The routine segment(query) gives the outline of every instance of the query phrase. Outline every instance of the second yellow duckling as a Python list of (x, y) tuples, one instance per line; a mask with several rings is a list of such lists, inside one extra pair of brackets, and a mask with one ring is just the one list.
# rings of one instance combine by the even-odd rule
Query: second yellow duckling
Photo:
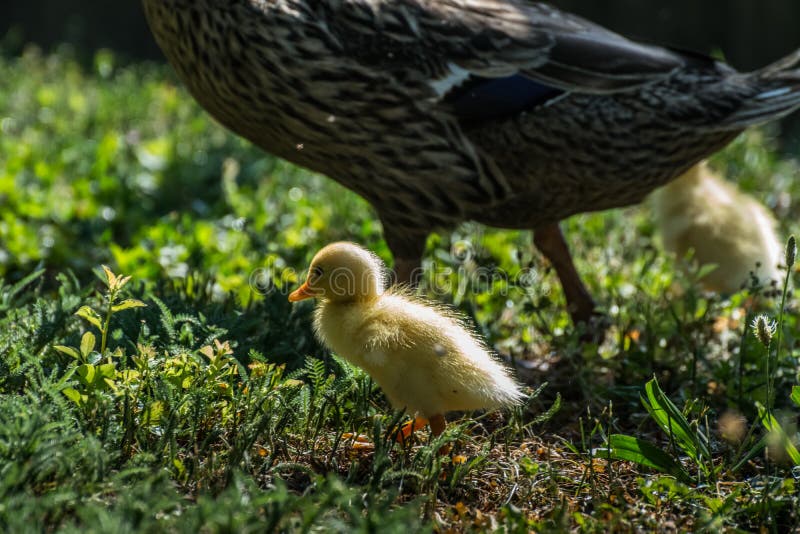
[(716, 174), (704, 161), (693, 167), (686, 173), (654, 193), (651, 198), (657, 225), (665, 248), (681, 258), (692, 248), (699, 265), (716, 264), (717, 268), (699, 280), (706, 289), (722, 293), (732, 293), (741, 289), (748, 281), (750, 271), (755, 272), (761, 282), (767, 285), (773, 280), (781, 280), (782, 276), (778, 268), (781, 258), (781, 247), (776, 232), (777, 223), (765, 206)]
[(317, 335), (325, 345), (344, 358), (367, 371), (383, 390), (393, 406), (422, 416), (428, 420), (434, 437), (440, 435), (446, 427), (445, 412), (499, 407), (518, 403), (524, 395), (507, 369), (492, 356), (486, 347), (454, 313), (422, 300), (399, 288), (384, 290), (386, 266), (375, 255), (354, 243), (341, 242), (329, 245), (320, 250), (312, 260), (306, 282), (288, 297), (293, 302), (309, 298), (319, 299), (314, 322)]

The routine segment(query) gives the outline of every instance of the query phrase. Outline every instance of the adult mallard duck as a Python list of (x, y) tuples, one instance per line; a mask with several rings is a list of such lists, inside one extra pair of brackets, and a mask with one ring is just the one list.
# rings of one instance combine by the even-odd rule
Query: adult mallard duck
[(527, 0), (142, 0), (156, 39), (196, 100), (224, 125), (271, 153), (330, 177), (365, 197), (378, 211), (400, 280), (412, 280), (430, 230), (469, 220), (500, 227), (534, 230), (534, 241), (559, 274), (574, 321), (587, 321), (595, 307), (576, 271), (557, 222), (574, 214), (638, 203), (653, 189), (682, 174), (701, 159), (726, 145), (744, 128), (788, 114), (800, 106), (800, 51), (755, 73), (744, 74), (703, 55), (637, 43), (579, 17)]

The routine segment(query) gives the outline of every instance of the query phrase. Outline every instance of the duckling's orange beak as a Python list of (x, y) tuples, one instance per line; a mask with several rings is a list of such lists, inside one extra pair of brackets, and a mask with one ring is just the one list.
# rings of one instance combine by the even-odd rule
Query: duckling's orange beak
[(287, 297), (290, 302), (295, 302), (310, 298), (314, 298), (315, 296), (314, 289), (309, 286), (308, 281), (305, 281), (298, 289), (293, 292)]

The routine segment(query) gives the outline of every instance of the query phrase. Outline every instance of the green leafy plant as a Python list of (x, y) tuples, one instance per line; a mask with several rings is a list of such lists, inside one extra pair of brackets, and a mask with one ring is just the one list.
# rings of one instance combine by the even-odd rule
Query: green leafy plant
[[(655, 378), (646, 383), (641, 401), (651, 418), (668, 437), (673, 453), (678, 450), (690, 457), (705, 478), (713, 478), (716, 474), (709, 445), (708, 437), (699, 427), (699, 422), (691, 424), (685, 416), (663, 392)], [(691, 478), (683, 466), (668, 453), (653, 443), (631, 436), (616, 434), (611, 434), (605, 449), (600, 450), (599, 454), (605, 453), (611, 458), (630, 461), (674, 476), (683, 482), (689, 482)]]
[(104, 298), (106, 306), (102, 315), (86, 304), (75, 313), (97, 329), (102, 337), (98, 351), (96, 336), (89, 330), (82, 335), (79, 348), (55, 344), (54, 349), (75, 359), (78, 365), (72, 371), (79, 381), (79, 388), (67, 387), (62, 390), (63, 394), (79, 406), (86, 406), (96, 401), (96, 394), (101, 391), (111, 390), (119, 391), (117, 378), (130, 379), (134, 376), (130, 373), (118, 373), (117, 362), (124, 353), (119, 348), (113, 353), (107, 352), (107, 342), (113, 315), (128, 309), (146, 307), (145, 303), (137, 299), (121, 299), (123, 289), (130, 280), (130, 276), (117, 276), (108, 267), (103, 266), (105, 289)]
[(778, 450), (786, 453), (790, 461), (796, 466), (800, 466), (800, 453), (790, 437), (775, 417), (761, 404), (757, 403), (759, 414), (759, 420), (768, 433), (766, 437), (767, 443), (772, 443)]

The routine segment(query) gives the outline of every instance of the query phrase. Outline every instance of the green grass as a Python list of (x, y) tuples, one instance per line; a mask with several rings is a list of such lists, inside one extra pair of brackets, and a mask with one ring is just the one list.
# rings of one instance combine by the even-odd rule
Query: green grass
[[(425, 433), (402, 449), (390, 436), (403, 414), (394, 413), (370, 378), (319, 347), (310, 331), (310, 305), (291, 306), (285, 299), (316, 249), (338, 238), (358, 241), (391, 260), (374, 213), (365, 202), (328, 180), (280, 162), (225, 132), (202, 112), (163, 66), (117, 66), (112, 55), (100, 52), (89, 72), (65, 55), (42, 56), (31, 50), (19, 59), (0, 59), (0, 358), (0, 529), (7, 531), (281, 531), (556, 530), (759, 529), (783, 532), (800, 527), (796, 420), (800, 408), (797, 299), (790, 279), (783, 309), (780, 290), (754, 288), (726, 298), (705, 294), (658, 247), (646, 206), (578, 217), (564, 223), (578, 266), (612, 322), (604, 344), (582, 346), (570, 324), (555, 274), (532, 248), (530, 233), (497, 231), (469, 224), (429, 239), (425, 263), (430, 274), (422, 289), (468, 314), (499, 353), (515, 361), (532, 394), (526, 406), (509, 412), (455, 416), (443, 438), (429, 444)], [(779, 156), (770, 131), (749, 132), (713, 160), (717, 167), (776, 211), (785, 236), (799, 229), (800, 166), (787, 155)], [(758, 312), (778, 321), (778, 335), (759, 341), (750, 325)], [(375, 450), (356, 450), (346, 433), (369, 435)], [(445, 441), (455, 446), (451, 457), (434, 454)], [(679, 297), (670, 289), (676, 284), (687, 288)]]

